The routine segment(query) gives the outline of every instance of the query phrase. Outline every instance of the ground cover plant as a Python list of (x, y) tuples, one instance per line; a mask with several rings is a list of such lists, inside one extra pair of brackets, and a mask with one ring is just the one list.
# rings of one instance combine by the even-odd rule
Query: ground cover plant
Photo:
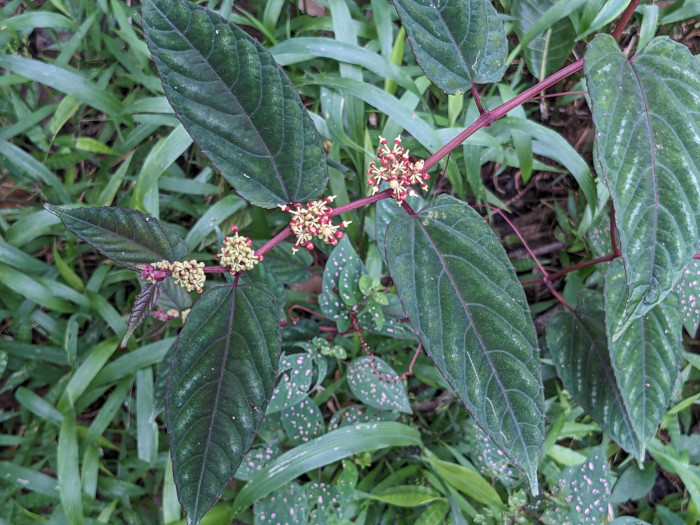
[(696, 57), (697, 2), (582, 1), (378, 0), (367, 2), (199, 2), (172, 0), (29, 3), (15, 0), (2, 7), (0, 67), (4, 68), (0, 148), (3, 182), (1, 253), (3, 405), (2, 520), (11, 523), (231, 523), (695, 523), (698, 519), (697, 354), (700, 199), (700, 71)]

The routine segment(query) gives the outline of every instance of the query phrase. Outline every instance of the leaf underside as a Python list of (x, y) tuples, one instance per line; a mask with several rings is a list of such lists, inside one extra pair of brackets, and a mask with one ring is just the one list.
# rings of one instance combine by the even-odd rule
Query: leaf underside
[(67, 228), (103, 255), (116, 263), (136, 270), (138, 265), (143, 265), (165, 259), (171, 261), (187, 256), (188, 250), (182, 238), (169, 227), (155, 218), (137, 210), (117, 207), (103, 207), (64, 209), (46, 204), (47, 210), (57, 215)]
[(385, 243), (387, 262), (403, 307), (427, 353), (463, 403), (486, 433), (528, 476), (533, 492), (537, 492), (537, 468), (544, 438), (544, 404), (541, 374), (535, 330), (527, 308), (526, 298), (509, 260), (495, 234), (482, 218), (465, 203), (446, 195), (442, 195), (417, 214), (392, 221), (387, 231)]
[(179, 498), (190, 523), (198, 523), (233, 477), (243, 457), (252, 444), (273, 390), (280, 348), (280, 330), (275, 299), (263, 284), (251, 284), (239, 287), (217, 287), (206, 291), (194, 306), (181, 333), (172, 361), (166, 395), (166, 419), (169, 432), (173, 472)]
[[(642, 444), (641, 456), (644, 451), (644, 443), (653, 437), (666, 410), (678, 376), (681, 351), (681, 327), (677, 297), (671, 293), (664, 301), (630, 324), (614, 342), (608, 329), (609, 350), (616, 379), (632, 424)], [(624, 311), (627, 294), (624, 266), (619, 258), (609, 263), (605, 276), (605, 299), (606, 327), (617, 326), (619, 318)]]
[(135, 300), (128, 321), (128, 329), (121, 342), (120, 347), (125, 348), (128, 341), (135, 330), (143, 323), (155, 306), (161, 294), (162, 290), (158, 283), (146, 283), (142, 288)]
[(506, 65), (507, 43), (505, 31), (495, 9), (489, 0), (456, 0), (448, 2), (441, 2), (434, 0), (395, 0), (394, 3), (418, 63), (426, 75), (435, 85), (448, 94), (468, 91), (473, 83), (497, 83), (503, 76)]
[(271, 55), (252, 37), (217, 14), (185, 0), (149, 0), (143, 6), (143, 21), (146, 40), (158, 69), (167, 97), (176, 114), (192, 137), (223, 175), (245, 199), (256, 205), (268, 208), (284, 203), (309, 201), (323, 194), (328, 177), (323, 144), (293, 85)]
[(565, 309), (552, 317), (547, 327), (546, 339), (559, 375), (565, 387), (574, 399), (593, 419), (606, 432), (624, 449), (633, 453), (636, 457), (640, 456), (639, 440), (625, 408), (623, 396), (618, 387), (607, 348), (603, 296), (591, 290), (583, 290), (579, 296), (575, 314)]
[[(575, 30), (569, 18), (565, 17), (555, 23), (548, 29), (531, 40), (524, 50), (524, 54), (527, 66), (531, 73), (540, 80), (557, 71), (564, 63), (570, 55), (574, 45)], [(518, 37), (521, 41), (523, 37), (539, 18), (554, 4), (557, 0), (521, 0), (512, 4), (513, 26)]]
[(700, 218), (700, 88), (700, 67), (686, 47), (663, 37), (653, 39), (640, 53), (628, 60), (610, 35), (599, 35), (592, 41), (586, 54), (584, 67), (596, 131), (597, 153), (597, 169), (604, 178), (613, 200), (629, 289), (627, 308), (618, 326), (612, 327), (615, 339), (632, 320), (641, 316), (665, 298), (681, 278), (698, 245), (698, 222)]

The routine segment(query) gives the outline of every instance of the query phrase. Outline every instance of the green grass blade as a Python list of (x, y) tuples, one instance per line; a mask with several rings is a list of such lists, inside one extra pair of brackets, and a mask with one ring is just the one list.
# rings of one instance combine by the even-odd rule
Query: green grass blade
[(64, 93), (74, 96), (89, 105), (103, 112), (112, 118), (118, 117), (123, 111), (122, 103), (108, 91), (87, 80), (81, 75), (40, 61), (12, 55), (0, 55), (0, 67), (6, 68), (16, 74), (38, 83), (44, 84)]
[(69, 523), (73, 525), (81, 525), (85, 523), (84, 519), (82, 495), (82, 486), (80, 476), (77, 436), (77, 424), (74, 410), (72, 406), (66, 406), (63, 411), (64, 418), (60, 430), (56, 455), (57, 463), (57, 473), (61, 500), (64, 512)]
[(236, 515), (248, 507), (254, 502), (262, 498), (303, 474), (309, 471), (360, 453), (393, 446), (421, 446), (420, 432), (411, 427), (396, 422), (380, 422), (371, 424), (359, 424), (335, 430), (297, 447), (281, 456), (265, 467), (248, 482), (239, 493), (234, 502), (234, 510)]

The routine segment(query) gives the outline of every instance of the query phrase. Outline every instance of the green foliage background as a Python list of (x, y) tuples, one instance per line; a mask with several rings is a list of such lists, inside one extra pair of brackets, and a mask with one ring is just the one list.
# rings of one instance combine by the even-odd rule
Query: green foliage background
[[(128, 207), (152, 214), (180, 233), (192, 255), (211, 264), (222, 234), (234, 223), (255, 240), (266, 241), (286, 223), (282, 212), (251, 207), (220, 177), (171, 112), (142, 35), (138, 3), (121, 0), (31, 1), (9, 0), (0, 11), (0, 191), (0, 423), (0, 523), (184, 523), (175, 492), (163, 417), (159, 365), (173, 344), (180, 324), (148, 320), (123, 350), (118, 347), (140, 285), (134, 271), (115, 266), (64, 228), (42, 204)], [(652, 440), (644, 471), (612, 444), (600, 452), (601, 430), (561, 389), (548, 356), (543, 356), (547, 418), (544, 458), (538, 471), (548, 492), (539, 500), (527, 500), (525, 479), (484, 439), (427, 358), (419, 355), (406, 389), (414, 415), (373, 411), (344, 377), (348, 360), (364, 356), (361, 339), (351, 335), (336, 341), (351, 357), (345, 361), (328, 358), (328, 374), (296, 401), (314, 404), (328, 433), (319, 432), (309, 444), (292, 440), (296, 414), (268, 418), (253, 452), (298, 459), (288, 471), (265, 484), (248, 483), (254, 472), (241, 473), (202, 523), (230, 523), (234, 516), (250, 524), (274, 507), (269, 498), (254, 511), (253, 502), (270, 494), (300, 494), (297, 503), (311, 521), (319, 518), (319, 508), (305, 504), (309, 497), (343, 503), (329, 506), (340, 523), (441, 523), (448, 511), (456, 522), (529, 522), (537, 514), (544, 523), (577, 522), (567, 493), (585, 461), (593, 461), (612, 489), (610, 513), (631, 514), (652, 523), (696, 523), (700, 501), (700, 443), (694, 430), (700, 361), (689, 339), (672, 410), (663, 417), (661, 437), (672, 441), (673, 448)], [(390, 138), (408, 130), (405, 145), (422, 158), (479, 115), (472, 98), (444, 94), (429, 83), (407, 47), (393, 7), (387, 0), (358, 3), (333, 0), (318, 14), (285, 0), (234, 2), (199, 1), (232, 20), (261, 41), (290, 76), (328, 148), (330, 190), (339, 206), (365, 194), (364, 174), (380, 133)], [(519, 169), (525, 182), (539, 173), (568, 172), (576, 179), (590, 206), (573, 193), (559, 204), (558, 234), (565, 246), (559, 261), (593, 251), (596, 185), (586, 160), (558, 134), (538, 122), (543, 116), (529, 106), (478, 134), (439, 166), (453, 194), (504, 207), (495, 189), (480, 179), (481, 166), (492, 166), (495, 178)], [(533, 39), (525, 52), (511, 42), (506, 79), (483, 95), (484, 104), (491, 108), (529, 85), (545, 70), (541, 40)], [(653, 3), (642, 3), (635, 21), (641, 40), (655, 34), (688, 35), (698, 24), (698, 2), (677, 1), (660, 10)], [(569, 23), (580, 37), (609, 27), (626, 2), (597, 0), (586, 4), (570, 2), (567, 13), (541, 22), (540, 33), (559, 33)], [(348, 232), (371, 278), (386, 275), (374, 231), (374, 212), (364, 208), (341, 217), (353, 221)], [(368, 344), (398, 375), (408, 369), (415, 343), (368, 334)], [(302, 283), (323, 270), (304, 254), (291, 261), (282, 254), (270, 258), (287, 272), (284, 283)], [(281, 310), (297, 305), (318, 310), (315, 289), (287, 286)], [(566, 299), (574, 297), (585, 279), (602, 279), (601, 273), (574, 272), (563, 285)], [(529, 35), (531, 20), (504, 21), (510, 37)], [(649, 495), (657, 477), (679, 481), (676, 488)], [(526, 259), (513, 259), (522, 280), (533, 276)], [(178, 310), (188, 307), (191, 300), (174, 292), (169, 299)], [(554, 2), (521, 2), (544, 13)], [(533, 314), (546, 310), (552, 303), (532, 301)], [(497, 11), (517, 14), (507, 0), (500, 1)], [(287, 335), (289, 341), (309, 340), (311, 332)], [(342, 422), (370, 422), (375, 428), (342, 426)]]

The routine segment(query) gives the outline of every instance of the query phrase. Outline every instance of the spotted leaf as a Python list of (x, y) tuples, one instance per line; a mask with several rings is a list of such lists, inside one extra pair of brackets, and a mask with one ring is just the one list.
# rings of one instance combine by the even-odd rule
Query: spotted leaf
[(358, 400), (371, 407), (383, 410), (396, 410), (406, 413), (412, 413), (405, 389), (397, 374), (390, 365), (380, 358), (375, 356), (362, 356), (351, 362), (347, 371), (347, 380), (351, 390)]
[(242, 461), (240, 466), (235, 475), (236, 479), (244, 481), (248, 481), (263, 468), (279, 456), (282, 451), (278, 443), (269, 440), (264, 446), (252, 448), (245, 456)]
[(273, 391), (269, 406), (268, 405), (267, 414), (272, 414), (278, 412), (296, 404), (306, 397), (313, 383), (313, 356), (307, 352), (288, 355), (284, 355), (280, 358), (279, 371), (279, 379)]
[(697, 334), (698, 328), (700, 324), (700, 260), (693, 260), (687, 269), (685, 270), (683, 278), (676, 288), (675, 291), (679, 301), (681, 310), (681, 317), (683, 325), (692, 338)]
[(352, 406), (344, 408), (334, 414), (329, 422), (328, 427), (329, 431), (337, 429), (346, 426), (351, 426), (360, 423), (368, 423), (384, 421), (394, 421), (398, 419), (398, 413), (378, 410), (362, 405), (352, 405)]
[(285, 409), (281, 414), (281, 420), (286, 433), (290, 440), (296, 444), (301, 444), (321, 435), (324, 429), (324, 423), (323, 416), (319, 408), (313, 400), (306, 396), (298, 403)]

